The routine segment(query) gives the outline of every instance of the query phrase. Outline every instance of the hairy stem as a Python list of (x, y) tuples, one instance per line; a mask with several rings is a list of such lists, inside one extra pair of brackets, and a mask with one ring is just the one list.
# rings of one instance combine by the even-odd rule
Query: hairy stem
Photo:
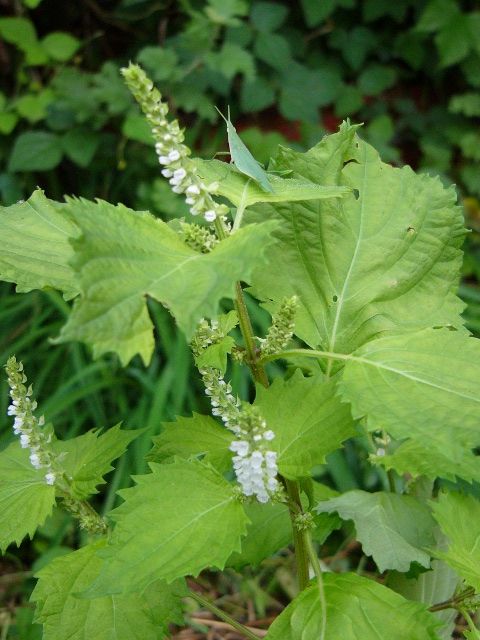
[(285, 485), (289, 499), (289, 509), (292, 526), (296, 560), (298, 581), (300, 590), (303, 590), (307, 585), (309, 581), (309, 570), (308, 549), (306, 537), (306, 531), (300, 531), (295, 522), (296, 517), (303, 512), (300, 495), (299, 487), (298, 483), (284, 478)]
[(190, 591), (189, 597), (195, 600), (203, 607), (208, 610), (235, 629), (240, 633), (251, 640), (258, 640), (259, 636), (254, 633), (248, 628), (231, 617), (208, 600), (194, 591)]
[(269, 383), (268, 378), (264, 369), (258, 362), (252, 326), (246, 305), (241, 285), (238, 281), (236, 284), (236, 299), (235, 304), (239, 320), (240, 327), (245, 344), (247, 360), (252, 372), (253, 377), (256, 382), (260, 382), (263, 386), (268, 387)]
[(327, 618), (327, 606), (326, 602), (323, 578), (323, 574), (318, 556), (313, 546), (310, 531), (306, 530), (304, 533), (305, 542), (310, 562), (315, 573), (319, 595), (321, 608), (321, 628), (319, 640), (325, 640)]

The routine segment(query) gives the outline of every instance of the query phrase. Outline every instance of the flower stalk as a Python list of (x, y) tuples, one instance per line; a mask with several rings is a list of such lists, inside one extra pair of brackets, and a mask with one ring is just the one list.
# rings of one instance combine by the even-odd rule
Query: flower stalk
[(198, 177), (195, 163), (189, 158), (191, 151), (184, 143), (184, 134), (177, 120), (169, 120), (167, 117), (169, 110), (168, 104), (162, 100), (161, 94), (139, 65), (130, 63), (128, 67), (121, 70), (126, 83), (150, 124), (158, 160), (162, 167), (161, 174), (168, 179), (174, 193), (185, 195), (185, 201), (190, 207), (191, 215), (201, 215), (208, 223), (213, 223), (218, 219), (223, 220), (228, 210), (227, 206), (216, 202), (212, 196), (217, 190), (219, 186), (217, 182), (206, 184)]
[[(242, 403), (233, 396), (231, 385), (225, 381), (221, 371), (213, 367), (199, 368), (205, 387), (205, 394), (210, 397), (213, 415), (221, 418), (225, 426), (235, 434), (236, 438), (229, 448), (235, 455), (232, 460), (235, 473), (243, 494), (248, 497), (252, 496), (264, 504), (274, 497), (280, 497), (281, 489), (277, 479), (278, 469), (276, 452), (269, 449), (268, 443), (275, 438), (275, 433), (270, 429), (257, 408), (247, 403)], [(193, 353), (198, 358), (209, 347), (224, 339), (227, 335), (217, 321), (202, 320), (191, 343)]]
[(11, 403), (8, 408), (7, 415), (14, 416), (13, 433), (19, 437), (21, 447), (30, 449), (30, 462), (35, 469), (44, 471), (45, 484), (52, 485), (56, 483), (58, 473), (56, 467), (56, 457), (51, 449), (52, 433), (42, 429), (45, 423), (44, 417), (37, 418), (34, 413), (38, 403), (32, 397), (32, 386), (26, 387), (27, 378), (23, 371), (23, 362), (18, 362), (14, 355), (8, 359), (5, 367), (10, 391)]

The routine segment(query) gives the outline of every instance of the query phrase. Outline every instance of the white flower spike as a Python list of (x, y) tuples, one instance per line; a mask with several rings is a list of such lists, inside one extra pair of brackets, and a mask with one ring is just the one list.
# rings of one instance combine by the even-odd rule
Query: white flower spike
[(151, 126), (159, 162), (164, 167), (161, 172), (164, 177), (168, 178), (174, 193), (186, 194), (186, 201), (190, 206), (191, 215), (202, 215), (207, 222), (212, 223), (219, 217), (223, 220), (229, 208), (212, 200), (212, 196), (218, 188), (218, 182), (206, 186), (197, 175), (195, 164), (189, 157), (191, 151), (184, 143), (184, 135), (177, 120), (167, 121), (168, 105), (162, 99), (160, 92), (155, 88), (141, 67), (132, 63), (126, 68), (122, 69), (122, 73), (129, 88), (142, 110)]

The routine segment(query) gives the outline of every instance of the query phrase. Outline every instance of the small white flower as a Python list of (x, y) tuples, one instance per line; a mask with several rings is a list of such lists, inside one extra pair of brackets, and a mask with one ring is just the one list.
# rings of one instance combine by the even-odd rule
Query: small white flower
[(37, 469), (41, 468), (41, 464), (39, 455), (36, 453), (32, 453), (29, 458), (31, 463), (33, 467)]
[(161, 165), (169, 165), (171, 162), (171, 160), (169, 156), (165, 156), (161, 155), (163, 156), (159, 156), (158, 160)]
[(249, 454), (249, 446), (248, 442), (239, 440), (241, 441), (234, 441), (230, 446), (230, 450), (237, 453), (240, 457), (243, 457)]
[(173, 176), (174, 174), (175, 179), (180, 181), (184, 179), (185, 178), (187, 174), (185, 169), (183, 167), (174, 171)]
[(275, 438), (275, 434), (272, 430), (268, 430), (263, 434), (263, 438), (268, 441), (270, 441), (274, 439)]
[(47, 472), (49, 473), (45, 474), (45, 480), (46, 484), (50, 485), (54, 485), (56, 480), (56, 474), (52, 472)]
[(215, 211), (213, 210), (208, 210), (204, 213), (204, 217), (207, 222), (214, 222), (217, 216)]
[(272, 467), (276, 466), (277, 453), (272, 451), (267, 451), (265, 455), (265, 459), (267, 467)]
[(199, 185), (194, 184), (192, 185), (191, 185), (187, 188), (186, 193), (190, 195), (198, 195), (200, 194), (200, 190), (198, 186)]
[(170, 178), (173, 176), (173, 172), (171, 170), (167, 169), (162, 169), (164, 170), (161, 170), (162, 175), (166, 178)]
[(170, 151), (168, 155), (170, 162), (175, 162), (180, 159), (180, 154), (178, 150), (174, 149), (175, 150)]
[(27, 434), (23, 434), (23, 432), (20, 436), (20, 443), (22, 448), (27, 448), (30, 444), (30, 436)]

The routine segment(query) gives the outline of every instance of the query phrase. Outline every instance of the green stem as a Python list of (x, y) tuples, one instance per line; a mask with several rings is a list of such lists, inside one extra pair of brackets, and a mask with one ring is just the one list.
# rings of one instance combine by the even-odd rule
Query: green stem
[(214, 224), (218, 239), (221, 240), (225, 239), (228, 235), (227, 229), (225, 227), (224, 223), (218, 218), (216, 218)]
[(239, 320), (240, 327), (245, 344), (247, 360), (252, 372), (253, 377), (256, 382), (260, 382), (263, 386), (268, 387), (269, 383), (268, 378), (264, 369), (259, 363), (257, 356), (256, 347), (251, 323), (240, 282), (236, 282), (236, 299), (235, 304)]
[(255, 634), (246, 627), (231, 617), (207, 599), (191, 590), (188, 596), (196, 601), (206, 609), (210, 611), (219, 618), (230, 625), (240, 633), (251, 640), (258, 640), (259, 636)]
[(396, 480), (395, 473), (393, 469), (389, 469), (387, 472), (387, 477), (389, 489), (391, 493), (395, 493), (397, 492), (396, 485)]
[(469, 628), (472, 633), (476, 634), (478, 633), (478, 629), (471, 617), (467, 611), (463, 611), (461, 612), (467, 623), (469, 627)]
[(308, 529), (304, 533), (305, 542), (310, 562), (315, 573), (319, 595), (321, 608), (321, 630), (319, 640), (324, 640), (325, 638), (327, 621), (327, 606), (326, 602), (323, 578), (323, 574), (318, 556), (313, 546), (311, 535)]
[(472, 598), (475, 594), (475, 589), (469, 587), (459, 594), (447, 600), (440, 603), (435, 604), (429, 607), (429, 612), (436, 612), (441, 611), (447, 609), (453, 608), (458, 610), (462, 602), (466, 599)]
[(306, 531), (299, 530), (295, 522), (296, 517), (303, 512), (300, 495), (299, 486), (297, 482), (286, 479), (284, 479), (285, 485), (289, 499), (289, 509), (292, 526), (298, 581), (300, 590), (305, 589), (309, 581), (309, 572), (308, 549), (306, 537)]

